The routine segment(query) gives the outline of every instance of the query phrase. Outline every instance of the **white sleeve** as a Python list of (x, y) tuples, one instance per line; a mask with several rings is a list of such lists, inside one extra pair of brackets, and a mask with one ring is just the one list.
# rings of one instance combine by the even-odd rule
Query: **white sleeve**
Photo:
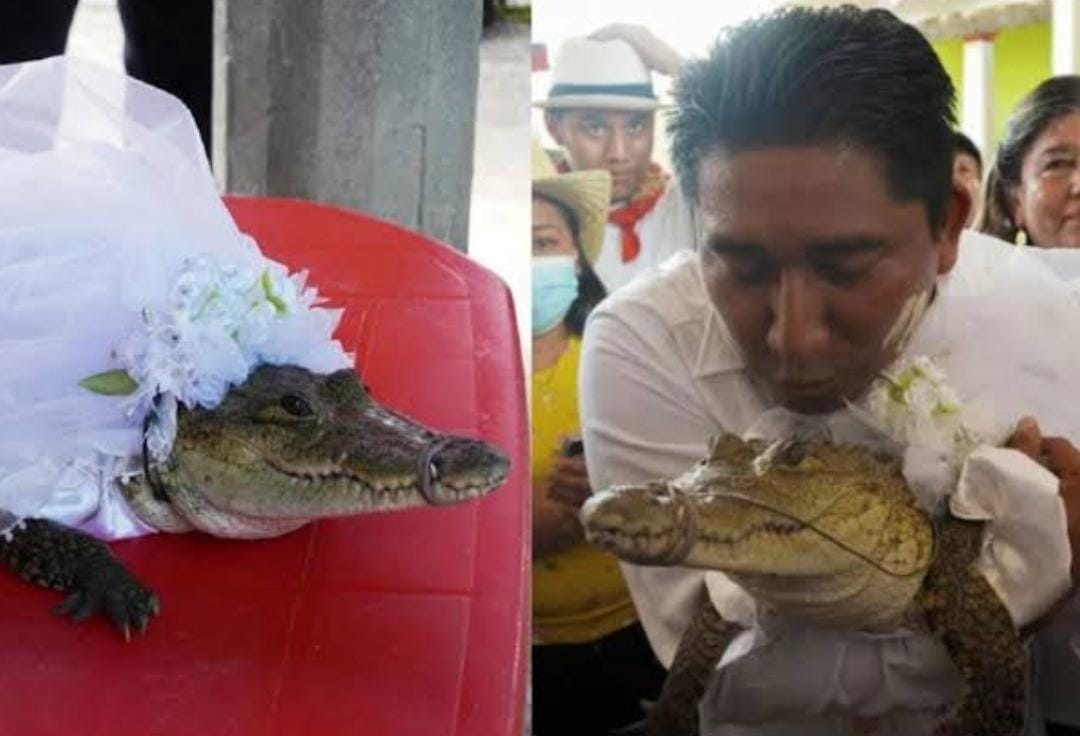
[[(637, 483), (680, 475), (705, 455), (708, 437), (721, 429), (704, 413), (692, 387), (691, 376), (666, 328), (650, 310), (624, 301), (619, 307), (634, 309), (634, 327), (619, 316), (603, 309), (594, 314), (587, 325), (581, 364), (579, 399), (586, 458), (592, 487), (598, 490), (613, 484)], [(704, 571), (681, 568), (647, 567), (623, 564), (623, 572), (641, 621), (659, 661), (669, 667), (679, 638), (689, 621), (705, 577)]]
[(960, 518), (988, 520), (982, 551), (975, 564), (1010, 612), (1013, 622), (1019, 627), (1033, 622), (1069, 591), (1071, 558), (1064, 505), (1058, 491), (1058, 478), (1019, 451), (993, 447), (980, 447), (971, 453), (964, 464), (956, 491), (950, 499), (951, 512)]

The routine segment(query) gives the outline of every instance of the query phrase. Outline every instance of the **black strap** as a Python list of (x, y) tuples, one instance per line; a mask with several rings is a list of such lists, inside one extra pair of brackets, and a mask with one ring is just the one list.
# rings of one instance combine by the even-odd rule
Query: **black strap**
[(549, 92), (549, 100), (560, 96), (577, 95), (608, 95), (638, 97), (656, 100), (656, 96), (651, 83), (629, 84), (574, 84), (560, 83), (552, 86)]
[(161, 394), (154, 395), (152, 409), (148, 412), (143, 424), (142, 461), (144, 475), (151, 488), (153, 497), (157, 500), (165, 503), (169, 502), (168, 494), (159, 476), (154, 469), (150, 461), (147, 436), (156, 418), (156, 412), (160, 404)]

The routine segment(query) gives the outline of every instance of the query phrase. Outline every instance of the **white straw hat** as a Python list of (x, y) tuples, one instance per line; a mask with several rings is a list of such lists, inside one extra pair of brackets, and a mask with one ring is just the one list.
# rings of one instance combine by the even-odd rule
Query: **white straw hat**
[(555, 200), (571, 209), (577, 215), (579, 227), (579, 240), (582, 251), (590, 264), (595, 263), (601, 249), (610, 201), (611, 175), (607, 170), (584, 170), (561, 174), (557, 173), (551, 160), (538, 141), (534, 140), (532, 150), (532, 185), (534, 193)]
[(655, 110), (661, 106), (653, 89), (650, 72), (631, 45), (621, 40), (600, 41), (587, 38), (572, 38), (561, 44), (552, 69), (552, 83), (547, 100), (534, 103), (537, 107), (551, 109), (582, 108), (620, 110)]

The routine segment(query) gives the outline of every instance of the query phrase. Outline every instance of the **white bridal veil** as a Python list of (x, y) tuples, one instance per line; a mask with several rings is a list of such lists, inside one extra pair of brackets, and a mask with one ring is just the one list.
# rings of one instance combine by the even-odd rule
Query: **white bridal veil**
[(212, 406), (258, 362), (293, 363), (324, 373), (353, 364), (331, 335), (341, 313), (313, 307), (317, 295), (303, 285), (303, 275), (289, 276), (283, 266), (263, 258), (253, 240), (240, 233), (218, 195), (194, 123), (180, 101), (155, 88), (87, 64), (62, 58), (0, 67), (0, 508), (17, 516), (44, 515), (111, 539), (150, 531), (128, 513), (116, 491), (115, 477), (140, 470), (144, 422), (155, 395), (163, 396), (149, 448), (160, 457), (172, 442), (176, 402)]

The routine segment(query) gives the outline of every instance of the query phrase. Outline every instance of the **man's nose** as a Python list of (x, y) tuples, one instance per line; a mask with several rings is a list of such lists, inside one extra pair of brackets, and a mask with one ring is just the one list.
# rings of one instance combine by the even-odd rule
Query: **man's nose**
[(607, 157), (610, 163), (621, 163), (627, 160), (628, 156), (629, 142), (627, 132), (617, 127), (613, 131), (609, 139), (607, 150)]
[(767, 344), (774, 354), (795, 368), (810, 362), (814, 362), (824, 354), (829, 340), (825, 303), (820, 287), (800, 268), (786, 270), (782, 273), (772, 295), (772, 322), (767, 335)]

